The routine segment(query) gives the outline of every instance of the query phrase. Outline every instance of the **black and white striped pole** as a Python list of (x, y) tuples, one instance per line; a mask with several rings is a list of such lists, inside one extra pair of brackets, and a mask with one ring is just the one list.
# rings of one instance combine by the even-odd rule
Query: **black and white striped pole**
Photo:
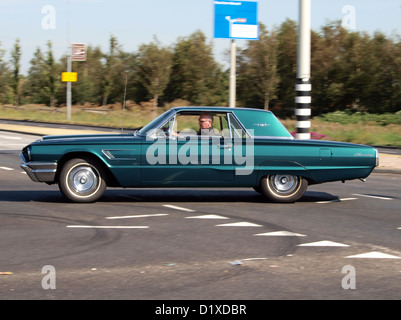
[(311, 44), (311, 0), (299, 0), (299, 20), (298, 43), (297, 77), (296, 84), (296, 96), (295, 101), (296, 105), (296, 109), (295, 113), (297, 121), (296, 125), (297, 129), (296, 136), (297, 139), (310, 139), (310, 132), (309, 132), (311, 121), (310, 123), (311, 113), (311, 93), (310, 66)]

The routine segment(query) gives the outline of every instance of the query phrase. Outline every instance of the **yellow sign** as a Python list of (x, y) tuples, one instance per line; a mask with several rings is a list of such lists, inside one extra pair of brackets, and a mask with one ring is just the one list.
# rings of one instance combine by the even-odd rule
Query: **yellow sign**
[(62, 79), (61, 77), (62, 82), (76, 82), (77, 80), (77, 73), (75, 72), (62, 72)]

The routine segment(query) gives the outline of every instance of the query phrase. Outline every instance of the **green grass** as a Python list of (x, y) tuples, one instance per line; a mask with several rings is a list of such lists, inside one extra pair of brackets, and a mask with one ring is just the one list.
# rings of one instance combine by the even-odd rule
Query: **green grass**
[[(331, 140), (372, 145), (392, 146), (401, 147), (401, 113), (376, 115), (359, 113), (350, 114), (350, 113), (337, 111), (318, 117), (312, 118), (310, 131), (326, 135), (325, 140)], [(66, 108), (62, 108), (52, 109), (48, 107), (39, 105), (26, 105), (17, 109), (12, 107), (0, 106), (0, 118), (6, 119), (75, 124), (121, 128), (122, 122), (122, 111), (121, 107), (112, 106), (105, 108), (90, 108), (90, 110), (99, 112), (97, 113), (91, 112), (81, 107), (72, 107), (72, 121), (66, 121)], [(141, 127), (166, 110), (165, 108), (157, 108), (156, 113), (152, 108), (135, 105), (124, 109), (124, 129), (132, 129)], [(296, 131), (296, 120), (281, 120), (290, 132)]]

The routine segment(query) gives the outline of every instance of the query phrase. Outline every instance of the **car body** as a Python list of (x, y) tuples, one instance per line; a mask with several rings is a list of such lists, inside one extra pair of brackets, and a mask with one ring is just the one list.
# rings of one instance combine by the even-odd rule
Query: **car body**
[[(25, 147), (20, 154), (23, 161), (21, 166), (33, 181), (59, 185), (60, 191), (69, 199), (75, 202), (93, 202), (100, 198), (107, 187), (251, 187), (270, 200), (277, 202), (293, 202), (298, 200), (304, 193), (309, 185), (333, 181), (341, 181), (366, 178), (378, 164), (379, 158), (378, 150), (370, 146), (331, 141), (309, 140), (296, 140), (271, 112), (259, 109), (216, 107), (177, 107), (167, 111), (139, 130), (132, 133), (85, 135), (45, 136)], [(199, 116), (205, 114), (212, 115), (214, 131), (209, 135), (198, 134), (197, 129)]]

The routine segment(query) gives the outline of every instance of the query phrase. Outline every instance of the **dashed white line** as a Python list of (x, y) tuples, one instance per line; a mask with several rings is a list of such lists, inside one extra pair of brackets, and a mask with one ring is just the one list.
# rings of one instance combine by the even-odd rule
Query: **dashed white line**
[(229, 218), (222, 216), (211, 214), (209, 215), (193, 216), (187, 217), (185, 218), (198, 219), (229, 219)]
[(23, 140), (21, 139), (23, 138), (19, 137), (4, 135), (0, 135), (0, 138), (14, 140)]
[(162, 205), (165, 207), (178, 210), (189, 212), (195, 212), (195, 210), (190, 209), (177, 206), (171, 205)]
[(14, 169), (13, 168), (5, 167), (0, 167), (0, 169), (8, 171), (13, 171)]
[(260, 225), (248, 222), (235, 222), (237, 223), (220, 224), (215, 226), (226, 226), (243, 227), (262, 227), (262, 225)]
[(135, 215), (119, 216), (115, 216), (107, 217), (104, 219), (122, 219), (137, 218), (154, 217), (162, 216), (166, 216), (169, 214), (149, 214), (145, 215)]
[(315, 202), (318, 204), (325, 204), (335, 202), (340, 202), (345, 201), (356, 200), (359, 198), (339, 198), (341, 199), (337, 199), (326, 201), (321, 201)]
[(370, 198), (385, 200), (393, 200), (393, 198), (380, 196), (371, 195), (361, 194), (353, 194), (354, 196), (358, 196)]
[(277, 232), (272, 232), (256, 234), (253, 236), (291, 236), (304, 237), (305, 235), (297, 233), (295, 233), (287, 231), (275, 231)]
[(149, 226), (100, 226), (82, 225), (68, 225), (67, 228), (85, 228), (104, 229), (140, 229), (149, 228)]

